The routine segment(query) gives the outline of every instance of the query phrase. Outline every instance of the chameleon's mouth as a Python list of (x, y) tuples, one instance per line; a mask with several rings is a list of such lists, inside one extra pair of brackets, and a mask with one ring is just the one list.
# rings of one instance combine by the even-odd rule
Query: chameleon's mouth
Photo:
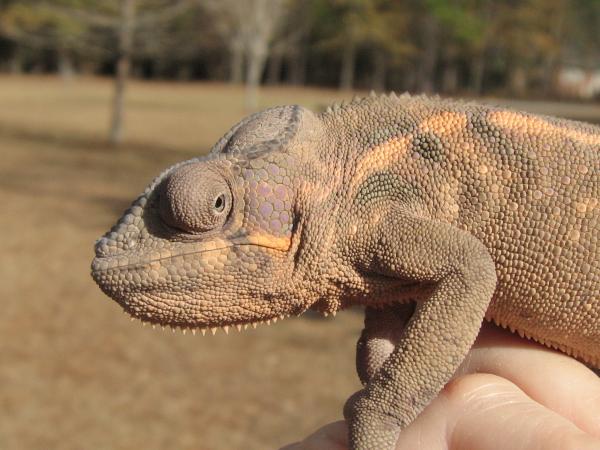
[(138, 252), (130, 251), (120, 255), (116, 255), (104, 256), (97, 253), (92, 262), (91, 268), (92, 274), (114, 270), (120, 270), (139, 269), (161, 263), (172, 259), (196, 256), (213, 252), (222, 251), (238, 245), (250, 245), (263, 247), (283, 252), (288, 251), (291, 246), (291, 238), (287, 237), (275, 237), (267, 235), (253, 234), (236, 238), (227, 241), (223, 240), (199, 243), (195, 243), (192, 249), (174, 252), (165, 249), (152, 251), (150, 256), (145, 252), (140, 251)]
[(149, 258), (144, 254), (131, 252), (121, 256), (97, 256), (93, 259), (91, 267), (93, 276), (96, 273), (101, 273), (116, 270), (120, 270), (124, 271), (137, 269), (141, 269), (172, 260), (188, 257), (201, 255), (226, 249), (236, 244), (230, 244), (222, 247), (183, 252), (173, 254), (167, 251), (160, 252), (153, 257)]
[[(269, 285), (252, 275), (256, 273), (269, 273), (281, 269), (283, 261), (287, 260), (286, 251), (290, 246), (291, 238), (249, 235), (201, 242), (177, 242), (170, 249), (144, 250), (141, 246), (117, 255), (98, 254), (92, 261), (91, 272), (93, 278), (104, 293), (115, 301), (134, 318), (153, 325), (166, 326), (184, 331), (216, 332), (219, 327), (227, 331), (232, 327), (240, 330), (301, 313), (303, 309), (300, 302), (282, 301), (278, 310), (269, 309), (274, 297), (287, 295), (282, 283)], [(222, 314), (225, 305), (236, 312), (229, 316)], [(245, 280), (242, 286), (236, 285), (236, 280)], [(257, 307), (248, 308), (248, 302), (252, 302)], [(270, 252), (259, 250), (266, 247)]]
[(269, 326), (273, 323), (274, 324), (279, 320), (283, 320), (292, 316), (296, 316), (299, 314), (283, 314), (276, 316), (270, 318), (237, 323), (232, 323), (224, 325), (213, 326), (207, 325), (195, 325), (187, 323), (164, 323), (157, 320), (136, 314), (125, 305), (123, 305), (123, 312), (129, 315), (131, 321), (137, 321), (141, 322), (142, 326), (151, 325), (154, 330), (159, 327), (164, 331), (170, 328), (174, 334), (178, 329), (185, 335), (188, 331), (195, 335), (199, 332), (204, 336), (209, 332), (214, 336), (220, 328), (225, 334), (229, 334), (230, 330), (235, 329), (239, 332), (245, 331), (249, 328), (255, 329), (260, 325), (265, 325)]

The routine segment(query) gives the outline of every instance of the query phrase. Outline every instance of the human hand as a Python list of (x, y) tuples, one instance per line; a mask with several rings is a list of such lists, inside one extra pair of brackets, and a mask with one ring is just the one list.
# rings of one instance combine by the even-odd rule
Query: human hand
[[(520, 449), (555, 450), (600, 450), (600, 378), (584, 365), (570, 357), (519, 337), (486, 322), (474, 346), (454, 377), (441, 392), (401, 434), (395, 450), (438, 450), (474, 448), (480, 450)], [(338, 421), (324, 426), (301, 442), (286, 446), (280, 450), (347, 450), (347, 428), (344, 421)]]

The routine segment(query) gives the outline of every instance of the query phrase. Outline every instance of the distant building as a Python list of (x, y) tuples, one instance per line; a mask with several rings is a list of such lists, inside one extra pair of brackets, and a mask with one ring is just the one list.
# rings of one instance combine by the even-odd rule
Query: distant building
[(558, 94), (566, 96), (577, 97), (583, 99), (589, 99), (600, 98), (600, 69), (592, 70), (588, 70), (577, 67), (563, 67), (558, 72), (556, 89)]

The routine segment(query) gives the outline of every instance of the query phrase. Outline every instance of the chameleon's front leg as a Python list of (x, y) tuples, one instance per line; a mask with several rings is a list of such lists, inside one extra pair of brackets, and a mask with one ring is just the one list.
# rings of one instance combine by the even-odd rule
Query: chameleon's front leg
[(344, 412), (349, 423), (351, 449), (355, 450), (378, 449), (393, 449), (401, 430), (413, 421), (449, 380), (468, 352), (477, 335), (488, 304), (495, 288), (496, 278), (493, 262), (483, 244), (471, 235), (447, 224), (409, 215), (399, 211), (391, 211), (367, 228), (362, 241), (356, 243), (365, 259), (360, 263), (367, 272), (414, 282), (421, 282), (429, 287), (430, 295), (417, 303), (415, 311), (395, 348), (359, 395), (354, 397)]

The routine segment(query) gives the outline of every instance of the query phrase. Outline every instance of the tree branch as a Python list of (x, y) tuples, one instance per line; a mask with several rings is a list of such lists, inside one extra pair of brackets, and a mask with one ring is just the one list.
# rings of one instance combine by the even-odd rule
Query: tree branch
[(155, 26), (171, 20), (176, 17), (194, 4), (191, 0), (180, 0), (173, 5), (155, 12), (140, 13), (136, 19), (137, 27), (148, 26)]
[(99, 13), (73, 8), (47, 3), (41, 3), (40, 7), (57, 14), (81, 21), (88, 25), (97, 26), (107, 28), (119, 28), (119, 20), (118, 16), (113, 17)]

